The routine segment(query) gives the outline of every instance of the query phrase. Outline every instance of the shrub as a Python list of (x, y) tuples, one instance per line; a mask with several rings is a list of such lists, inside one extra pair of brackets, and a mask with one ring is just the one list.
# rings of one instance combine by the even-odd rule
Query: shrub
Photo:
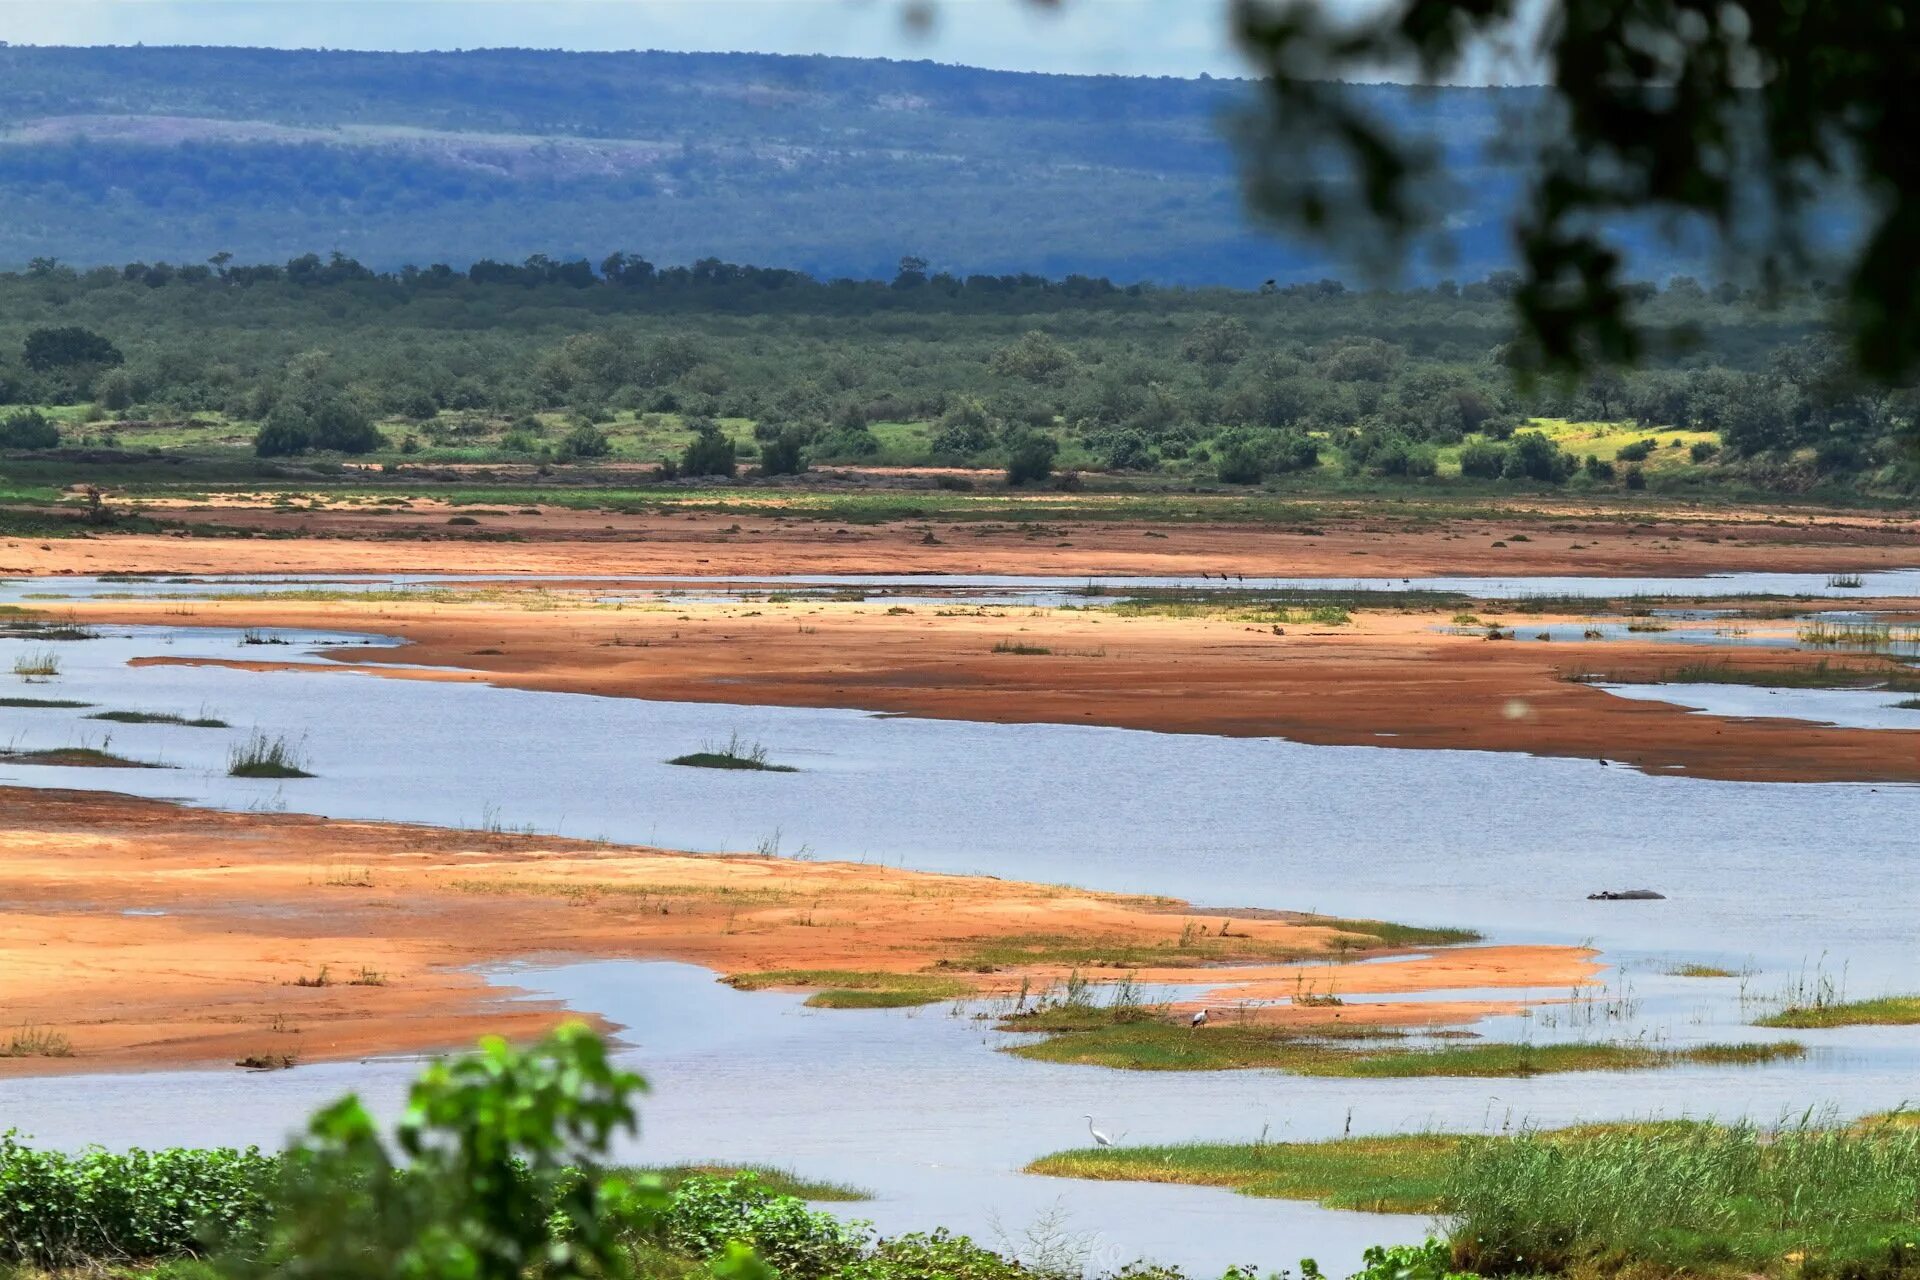
[(1557, 484), (1569, 479), (1574, 469), (1573, 455), (1561, 449), (1545, 434), (1538, 432), (1518, 432), (1512, 438), (1504, 474), (1509, 479), (1528, 479)]
[(674, 1250), (701, 1260), (719, 1255), (734, 1241), (749, 1247), (785, 1280), (809, 1280), (837, 1274), (863, 1256), (868, 1239), (865, 1225), (844, 1223), (827, 1213), (811, 1210), (799, 1198), (770, 1194), (751, 1173), (731, 1177), (697, 1175), (680, 1184), (660, 1220), (664, 1242)]
[(60, 436), (56, 424), (44, 414), (35, 409), (12, 414), (0, 423), (0, 448), (20, 450), (49, 449), (59, 446)]
[(1714, 442), (1702, 440), (1692, 443), (1689, 452), (1691, 461), (1697, 464), (1705, 463), (1715, 457), (1720, 451), (1720, 446)]
[(938, 455), (966, 457), (992, 447), (994, 431), (993, 420), (977, 400), (963, 399), (948, 409), (939, 419), (931, 440), (931, 451)]
[(256, 1225), (265, 1207), (265, 1191), (275, 1160), (254, 1149), (132, 1151), (122, 1154), (92, 1148), (72, 1155), (26, 1149), (10, 1131), (0, 1135), (0, 1260), (48, 1268), (76, 1266), (104, 1258), (153, 1258), (190, 1250), (210, 1238), (241, 1233)]
[(1051, 473), (1058, 446), (1053, 437), (1034, 431), (1022, 431), (1009, 440), (1006, 473), (1007, 482), (1012, 485), (1045, 480)]
[(679, 474), (691, 476), (718, 476), (731, 477), (735, 475), (737, 462), (735, 446), (714, 423), (701, 423), (694, 438), (684, 449), (679, 462)]
[(1508, 457), (1508, 450), (1500, 445), (1486, 441), (1475, 441), (1466, 445), (1460, 453), (1460, 469), (1463, 476), (1486, 479), (1497, 479), (1504, 473)]
[(971, 1239), (940, 1229), (930, 1233), (913, 1233), (880, 1242), (869, 1256), (843, 1269), (836, 1280), (1029, 1280), (1034, 1275), (1027, 1268), (975, 1244)]
[(577, 459), (589, 459), (606, 457), (612, 453), (611, 441), (605, 433), (590, 422), (582, 422), (569, 431), (561, 442), (560, 450), (563, 457)]
[(1643, 469), (1636, 466), (1626, 469), (1624, 480), (1625, 487), (1630, 490), (1644, 490), (1646, 486), (1646, 480)]
[(1312, 468), (1319, 463), (1319, 442), (1305, 432), (1289, 429), (1285, 431), (1260, 431), (1230, 434), (1220, 441), (1217, 453), (1217, 473), (1223, 481), (1230, 483), (1256, 483), (1266, 475), (1293, 472)]
[(1617, 451), (1617, 460), (1623, 462), (1640, 462), (1646, 460), (1651, 454), (1656, 444), (1655, 440), (1643, 439), (1623, 446)]
[(787, 428), (762, 444), (760, 471), (767, 475), (799, 475), (807, 470), (807, 461), (804, 455), (805, 433), (795, 428)]
[(1611, 462), (1602, 460), (1595, 455), (1588, 454), (1582, 465), (1582, 469), (1585, 474), (1597, 480), (1612, 480), (1615, 476), (1615, 465)]

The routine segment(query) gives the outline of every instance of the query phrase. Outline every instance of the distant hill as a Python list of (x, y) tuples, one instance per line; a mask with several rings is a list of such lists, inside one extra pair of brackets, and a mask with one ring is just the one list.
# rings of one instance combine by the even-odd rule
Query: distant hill
[[(1342, 273), (1318, 248), (1286, 244), (1249, 224), (1222, 121), (1255, 90), (1249, 82), (1018, 74), (916, 62), (734, 54), (594, 53), (513, 50), (401, 54), (213, 48), (0, 48), (0, 268), (47, 255), (80, 265), (159, 259), (196, 262), (222, 250), (253, 261), (338, 249), (375, 266), (633, 250), (665, 264), (711, 256), (830, 275), (889, 276), (902, 254), (922, 254), (937, 268), (1242, 285)], [(1380, 110), (1418, 122), (1443, 144), (1462, 194), (1450, 220), (1461, 251), (1448, 272), (1468, 279), (1507, 262), (1503, 222), (1515, 179), (1486, 157), (1505, 108), (1527, 108), (1529, 89), (1415, 91), (1386, 86), (1359, 88)], [(1635, 264), (1649, 275), (1696, 264), (1644, 249)]]

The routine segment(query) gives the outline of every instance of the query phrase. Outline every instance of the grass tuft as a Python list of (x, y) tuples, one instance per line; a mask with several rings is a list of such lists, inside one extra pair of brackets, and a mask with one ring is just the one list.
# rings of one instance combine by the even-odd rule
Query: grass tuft
[(229, 754), (228, 775), (234, 777), (284, 779), (309, 778), (314, 776), (304, 768), (304, 759), (296, 746), (283, 736), (270, 738), (257, 729), (243, 742), (232, 748)]

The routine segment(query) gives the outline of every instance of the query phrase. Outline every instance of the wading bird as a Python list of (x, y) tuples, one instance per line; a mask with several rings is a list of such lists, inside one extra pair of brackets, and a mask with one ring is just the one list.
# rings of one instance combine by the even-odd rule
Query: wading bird
[(1093, 1117), (1089, 1113), (1086, 1117), (1090, 1134), (1098, 1147), (1107, 1148), (1113, 1146), (1113, 1141), (1109, 1136), (1095, 1128), (1093, 1124)]
[(1190, 1021), (1190, 1029), (1197, 1029), (1206, 1024), (1208, 1017), (1208, 1013), (1207, 1009), (1203, 1007), (1194, 1014)]

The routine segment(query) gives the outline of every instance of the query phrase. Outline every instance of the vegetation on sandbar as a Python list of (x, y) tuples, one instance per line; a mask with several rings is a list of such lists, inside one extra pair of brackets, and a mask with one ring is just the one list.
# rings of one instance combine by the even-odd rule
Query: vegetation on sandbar
[(725, 979), (732, 986), (746, 991), (791, 987), (815, 989), (805, 1002), (808, 1007), (842, 1009), (911, 1007), (964, 997), (972, 993), (972, 988), (961, 979), (925, 974), (819, 969), (791, 969), (734, 974)]
[(1210, 1025), (1197, 1030), (1156, 1015), (1120, 1020), (1101, 1010), (1083, 1019), (1051, 1013), (1003, 1022), (1002, 1029), (1048, 1033), (1044, 1039), (1008, 1047), (1006, 1052), (1033, 1060), (1145, 1071), (1279, 1070), (1299, 1075), (1350, 1078), (1472, 1077), (1521, 1078), (1564, 1072), (1641, 1070), (1686, 1065), (1755, 1065), (1804, 1055), (1804, 1047), (1791, 1041), (1670, 1047), (1604, 1041), (1534, 1044), (1490, 1041), (1408, 1045), (1402, 1032), (1353, 1026), (1280, 1028), (1245, 1025)]
[(1848, 1002), (1825, 1002), (1791, 1005), (1773, 1014), (1758, 1019), (1756, 1025), (1772, 1028), (1815, 1029), (1862, 1025), (1920, 1025), (1920, 995), (1900, 995)]
[(0, 752), (0, 763), (42, 766), (143, 769), (171, 767), (161, 764), (134, 760), (116, 755), (102, 749), (87, 747), (63, 747), (25, 750), (11, 750)]

